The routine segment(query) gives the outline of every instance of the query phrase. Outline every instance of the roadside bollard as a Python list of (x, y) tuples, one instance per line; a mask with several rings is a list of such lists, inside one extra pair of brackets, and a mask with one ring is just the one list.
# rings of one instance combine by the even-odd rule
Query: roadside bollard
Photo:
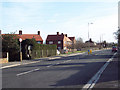
[(22, 63), (22, 52), (20, 52), (20, 60)]
[(90, 50), (88, 50), (88, 56), (90, 54)]
[(90, 54), (92, 54), (92, 50), (90, 48)]

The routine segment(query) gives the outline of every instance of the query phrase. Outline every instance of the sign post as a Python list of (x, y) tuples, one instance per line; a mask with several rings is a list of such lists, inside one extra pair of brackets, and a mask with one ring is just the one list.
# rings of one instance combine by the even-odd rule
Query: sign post
[(22, 57), (21, 46), (22, 38), (19, 38), (20, 44), (20, 60), (22, 63)]

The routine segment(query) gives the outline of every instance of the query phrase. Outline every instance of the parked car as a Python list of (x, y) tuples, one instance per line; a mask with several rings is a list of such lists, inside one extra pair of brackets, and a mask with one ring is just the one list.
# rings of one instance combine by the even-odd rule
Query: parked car
[(112, 48), (112, 52), (117, 52), (117, 47), (113, 46)]

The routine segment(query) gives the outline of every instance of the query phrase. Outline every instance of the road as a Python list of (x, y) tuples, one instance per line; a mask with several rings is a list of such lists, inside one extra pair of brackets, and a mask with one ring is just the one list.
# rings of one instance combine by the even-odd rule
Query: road
[[(111, 52), (111, 50), (104, 50), (100, 51), (96, 51), (91, 54), (92, 55), (87, 55), (87, 53), (74, 55), (75, 56), (67, 56), (62, 58), (51, 60), (47, 60), (36, 63), (14, 67), (3, 69), (2, 70), (2, 87), (5, 88), (80, 88), (82, 89), (88, 82), (100, 69), (106, 62), (107, 61), (112, 57), (114, 53)], [(96, 84), (95, 87), (97, 87)], [(112, 77), (111, 75), (110, 77)]]

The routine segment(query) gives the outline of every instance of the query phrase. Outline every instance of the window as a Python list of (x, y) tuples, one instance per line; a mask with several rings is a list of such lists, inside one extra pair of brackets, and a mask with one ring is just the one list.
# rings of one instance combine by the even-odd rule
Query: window
[(61, 41), (58, 41), (58, 44), (61, 44)]
[(41, 44), (41, 42), (39, 41), (36, 43)]
[(49, 44), (53, 44), (53, 41), (49, 41)]
[(66, 41), (63, 42), (66, 44)]

